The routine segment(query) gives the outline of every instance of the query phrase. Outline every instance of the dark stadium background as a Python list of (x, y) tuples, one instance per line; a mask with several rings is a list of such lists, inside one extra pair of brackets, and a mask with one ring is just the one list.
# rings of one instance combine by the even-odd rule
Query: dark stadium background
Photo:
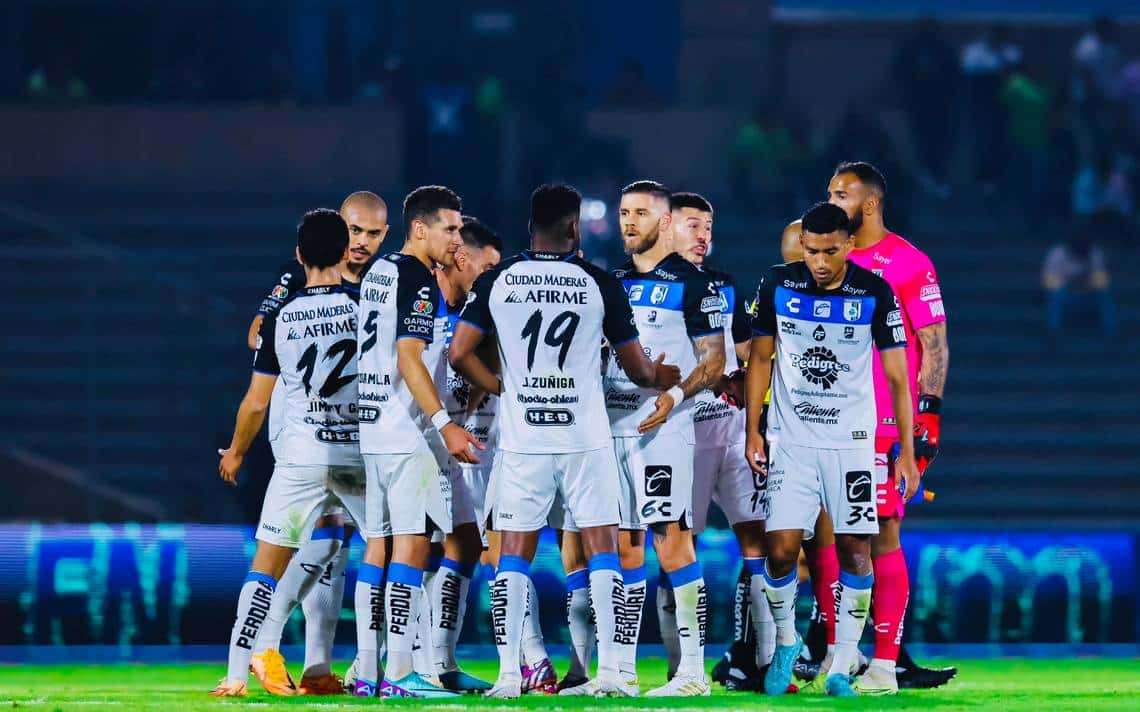
[[(215, 450), (227, 440), (249, 372), (246, 326), (292, 249), (295, 222), (307, 208), (334, 207), (353, 189), (374, 190), (392, 206), (388, 250), (400, 246), (399, 202), (411, 186), (446, 182), (516, 250), (526, 243), (525, 196), (545, 179), (569, 180), (587, 195), (586, 256), (612, 266), (620, 256), (613, 209), (620, 185), (644, 176), (707, 195), (716, 207), (714, 261), (751, 290), (761, 269), (777, 260), (780, 229), (823, 193), (833, 165), (844, 159), (870, 159), (888, 175), (887, 224), (932, 255), (946, 295), (952, 355), (941, 456), (927, 476), (936, 500), (911, 507), (904, 536), (913, 585), (908, 626), (915, 643), (999, 645), (987, 649), (1136, 653), (1140, 450), (1140, 298), (1129, 260), (1138, 246), (1136, 157), (1140, 139), (1140, 11), (1123, 0), (868, 3), (662, 0), (556, 3), (375, 0), (167, 0), (8, 0), (0, 5), (0, 271), (6, 317), (1, 355), (0, 660), (34, 655), (34, 646), (106, 644), (129, 658), (140, 644), (223, 644), (271, 461), (265, 445), (249, 460), (237, 493), (218, 482)], [(1075, 294), (1062, 329), (1048, 330), (1040, 274), (1045, 251), (1089, 227), (1112, 272), (1116, 317), (1103, 323), (1093, 295)], [(714, 611), (726, 610), (737, 565), (730, 536), (721, 529), (701, 541)], [(537, 566), (549, 639), (565, 640), (560, 565), (549, 546)], [(1011, 60), (992, 72), (963, 71), (963, 48), (988, 33)], [(1112, 207), (1079, 199), (1089, 174), (1119, 189)], [(486, 643), (484, 615), (476, 614), (464, 640)], [(710, 637), (726, 642), (731, 621), (714, 612)]]

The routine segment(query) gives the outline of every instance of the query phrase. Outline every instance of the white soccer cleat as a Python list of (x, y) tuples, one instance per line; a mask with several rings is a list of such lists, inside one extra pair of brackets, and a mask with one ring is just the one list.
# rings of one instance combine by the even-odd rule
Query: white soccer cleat
[(514, 676), (512, 677), (500, 677), (492, 688), (485, 693), (485, 697), (489, 698), (506, 699), (515, 699), (521, 697), (522, 693), (522, 682), (521, 677)]
[(558, 692), (558, 696), (599, 696), (600, 690), (597, 680), (589, 679), (584, 682), (574, 686), (564, 688)]
[(857, 678), (854, 687), (855, 691), (862, 695), (870, 695), (874, 696), (885, 695), (893, 695), (898, 693), (898, 686), (895, 669), (871, 664), (863, 674)]
[(712, 693), (708, 680), (703, 674), (699, 676), (677, 674), (667, 683), (646, 693), (646, 697), (687, 697), (708, 696)]
[(640, 695), (640, 688), (637, 680), (625, 681), (622, 676), (611, 673), (607, 674), (603, 672), (591, 681), (594, 686), (594, 697), (636, 697)]

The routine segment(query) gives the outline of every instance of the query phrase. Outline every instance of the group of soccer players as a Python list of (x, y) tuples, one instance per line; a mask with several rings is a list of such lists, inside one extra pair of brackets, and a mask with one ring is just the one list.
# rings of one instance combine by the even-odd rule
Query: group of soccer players
[[(445, 186), (418, 187), (403, 200), (404, 242), (400, 250), (377, 256), (388, 229), (387, 204), (371, 192), (352, 193), (338, 211), (310, 210), (298, 227), (296, 252), (249, 327), (255, 365), (229, 447), (220, 451), (220, 476), (231, 484), (267, 416), (276, 465), (263, 504), (253, 563), (239, 595), (227, 672), (212, 695), (244, 696), (250, 669), (271, 693), (440, 698), (471, 691), (506, 699), (530, 692), (593, 696), (638, 696), (637, 645), (646, 596), (645, 540), (650, 537), (660, 566), (656, 608), (669, 657), (668, 682), (649, 696), (708, 696), (704, 659), (708, 596), (695, 544), (715, 500), (732, 527), (744, 557), (735, 610), (737, 640), (713, 676), (731, 688), (787, 692), (804, 645), (794, 627), (798, 558), (807, 553), (828, 643), (813, 676), (820, 690), (839, 696), (897, 692), (895, 673), (908, 590), (897, 525), (938, 447), (938, 415), (948, 356), (941, 296), (930, 260), (881, 223), (886, 181), (869, 163), (848, 163), (835, 170), (827, 202), (812, 206), (789, 231), (802, 253), (764, 273), (750, 317), (733, 276), (704, 264), (712, 249), (713, 206), (697, 193), (674, 193), (655, 181), (636, 181), (621, 191), (619, 222), (628, 262), (610, 274), (585, 260), (580, 251), (580, 193), (566, 185), (542, 185), (531, 196), (529, 249), (505, 258), (501, 239), (481, 221), (463, 214), (461, 198)], [(566, 575), (571, 664), (559, 682), (543, 645), (530, 564), (544, 526), (556, 528)], [(489, 573), (493, 632), (500, 659), (500, 675), (493, 685), (462, 672), (455, 655), (470, 586), (480, 562)], [(353, 529), (367, 541), (354, 592), (357, 656), (344, 682), (329, 667)], [(306, 617), (305, 674), (294, 684), (278, 650), (283, 626), (298, 603)], [(860, 676), (857, 643), (870, 613), (876, 626), (876, 655)]]

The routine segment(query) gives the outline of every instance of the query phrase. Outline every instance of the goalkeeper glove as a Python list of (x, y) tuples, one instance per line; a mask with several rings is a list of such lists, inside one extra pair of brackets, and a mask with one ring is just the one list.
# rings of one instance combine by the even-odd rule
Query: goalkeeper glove
[(940, 420), (941, 398), (929, 395), (920, 395), (914, 427), (914, 444), (916, 460), (916, 465), (920, 474), (924, 473), (940, 452)]

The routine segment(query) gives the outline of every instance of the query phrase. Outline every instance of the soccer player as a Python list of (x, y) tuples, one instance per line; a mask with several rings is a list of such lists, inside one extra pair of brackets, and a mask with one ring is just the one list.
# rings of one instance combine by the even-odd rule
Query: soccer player
[[(274, 603), (264, 623), (251, 661), (254, 674), (266, 690), (279, 695), (305, 694), (330, 695), (343, 691), (343, 682), (331, 669), (332, 648), (341, 611), (352, 527), (346, 525), (342, 507), (332, 506), (318, 521), (310, 538), (304, 541), (279, 582), (274, 595)], [(379, 196), (367, 191), (350, 193), (338, 210), (349, 229), (349, 248), (337, 268), (345, 288), (356, 290), (367, 264), (377, 252), (388, 230), (387, 205)], [(280, 268), (281, 276), (262, 302), (249, 330), (250, 349), (256, 348), (256, 335), (263, 319), (274, 316), (291, 293), (305, 284), (305, 274), (299, 263), (294, 260)], [(305, 615), (305, 668), (299, 688), (294, 684), (278, 649), (284, 628), (299, 600)], [(270, 404), (268, 429), (275, 454), (284, 400), (282, 384), (279, 380)]]
[[(460, 670), (456, 658), (456, 646), (464, 621), (468, 591), (483, 549), (481, 522), (492, 454), (497, 434), (493, 429), (498, 398), (490, 394), (475, 393), (480, 403), (470, 403), (471, 388), (465, 380), (451, 368), (446, 358), (440, 358), (438, 367), (445, 372), (432, 374), (437, 384), (442, 386), (441, 399), (451, 418), (474, 434), (486, 449), (480, 456), (481, 463), (452, 463), (451, 472), (453, 530), (443, 538), (440, 565), (428, 588), (429, 610), (431, 614), (430, 646), (433, 668), (430, 672), (447, 689), (461, 693), (490, 690), (491, 685)], [(451, 265), (436, 269), (435, 275), (442, 297), (436, 319), (436, 333), (431, 347), (441, 344), (446, 354), (458, 316), (477, 277), (501, 262), (502, 244), (500, 237), (476, 218), (464, 216), (460, 234), (462, 241)]]
[[(916, 386), (915, 399), (906, 409), (916, 411), (913, 437), (921, 476), (938, 454), (940, 442), (940, 412), (949, 363), (946, 316), (937, 275), (929, 258), (912, 244), (883, 225), (883, 203), (886, 197), (886, 182), (882, 174), (868, 162), (846, 162), (838, 165), (828, 187), (829, 202), (843, 209), (850, 219), (855, 246), (848, 257), (852, 262), (878, 274), (890, 284), (898, 297), (907, 344), (909, 383)], [(875, 625), (875, 652), (869, 667), (856, 686), (866, 694), (894, 694), (899, 687), (896, 672), (909, 593), (909, 576), (901, 547), (900, 530), (906, 504), (893, 482), (891, 449), (902, 440), (910, 439), (888, 390), (888, 382), (881, 368), (875, 367), (875, 383), (878, 418), (875, 435), (877, 498), (880, 532), (870, 540), (875, 580), (872, 617)], [(903, 670), (909, 684), (926, 687), (944, 684), (956, 674), (956, 670), (921, 670), (908, 658)]]
[(667, 354), (676, 359), (685, 380), (678, 386), (661, 395), (632, 382), (618, 361), (607, 365), (607, 405), (623, 486), (621, 548), (627, 591), (630, 634), (623, 646), (622, 674), (626, 683), (636, 689), (636, 645), (645, 593), (644, 531), (650, 527), (660, 567), (673, 591), (681, 656), (676, 673), (666, 685), (648, 692), (653, 696), (697, 696), (711, 693), (704, 671), (707, 601), (703, 575), (693, 542), (693, 397), (719, 382), (726, 362), (721, 295), (712, 278), (674, 252), (669, 190), (660, 183), (642, 180), (624, 187), (618, 211), (624, 247), (631, 260), (614, 272), (625, 287), (648, 355)]
[[(406, 233), (403, 248), (374, 262), (361, 283), (361, 317), (358, 328), (360, 446), (365, 465), (367, 518), (363, 529), (367, 544), (354, 595), (360, 664), (355, 687), (356, 696), (437, 697), (454, 695), (417, 674), (413, 669), (412, 650), (421, 604), (424, 569), (428, 562), (432, 532), (451, 532), (451, 485), (448, 454), (460, 462), (479, 462), (472, 448), (483, 448), (474, 435), (451, 420), (439, 397), (439, 385), (432, 380), (435, 365), (425, 362), (428, 347), (434, 340), (436, 315), (442, 301), (438, 285), (431, 271), (433, 266), (450, 267), (462, 242), (460, 235), (462, 206), (459, 196), (444, 186), (426, 186), (415, 189), (404, 199), (403, 216)], [(387, 665), (378, 689), (378, 630), (386, 627)]]
[[(755, 476), (744, 458), (744, 410), (736, 404), (705, 389), (695, 396), (693, 414), (695, 437), (693, 493), (694, 537), (704, 530), (711, 501), (715, 501), (723, 511), (736, 536), (744, 560), (734, 599), (734, 657), (726, 682), (730, 689), (758, 690), (761, 683), (760, 667), (769, 664), (775, 643), (775, 632), (762, 585), (764, 513), (761, 504), (763, 481)], [(677, 253), (709, 275), (720, 293), (726, 343), (731, 340), (735, 348), (726, 349), (725, 379), (747, 359), (752, 334), (743, 292), (737, 288), (731, 275), (707, 266), (706, 259), (712, 249), (713, 210), (708, 200), (695, 193), (674, 193), (671, 198), (674, 247)], [(669, 675), (675, 671), (679, 653), (673, 598), (666, 580), (658, 584), (657, 609), (663, 637), (669, 656)]]
[[(533, 192), (531, 202), (531, 249), (507, 260), (479, 279), (457, 325), (450, 352), (451, 363), (470, 382), (490, 393), (501, 393), (500, 445), (491, 476), (498, 496), (491, 504), (495, 528), (501, 534), (501, 552), (491, 605), (501, 673), (488, 697), (511, 698), (521, 695), (519, 661), (523, 616), (527, 603), (529, 569), (542, 529), (559, 500), (581, 536), (588, 560), (589, 588), (598, 630), (598, 675), (589, 683), (594, 694), (623, 694), (618, 672), (617, 621), (625, 604), (624, 588), (617, 551), (618, 498), (619, 488), (602, 387), (600, 345), (606, 338), (636, 384), (659, 391), (679, 382), (679, 369), (645, 356), (625, 293), (616, 279), (578, 257), (580, 193), (566, 185), (542, 185)], [(497, 335), (503, 377), (500, 382), (475, 351), (485, 336), (493, 330)]]
[[(849, 671), (856, 660), (857, 645), (867, 617), (873, 580), (869, 537), (879, 531), (873, 490), (875, 401), (872, 362), (877, 348), (902, 427), (911, 427), (910, 398), (902, 317), (891, 288), (884, 280), (846, 259), (854, 244), (846, 212), (823, 202), (810, 208), (802, 218), (804, 261), (772, 267), (758, 287), (747, 379), (747, 458), (754, 471), (767, 474), (766, 592), (777, 628), (777, 649), (764, 681), (768, 695), (783, 694), (791, 680), (793, 665), (803, 645), (795, 629), (795, 598), (798, 585), (797, 561), (803, 540), (812, 534), (822, 505), (833, 521), (840, 567), (835, 648), (832, 667), (824, 686), (828, 695), (855, 696)], [(912, 441), (902, 443), (895, 470), (896, 485), (904, 484), (907, 499), (919, 486)], [(770, 385), (772, 392), (766, 435), (771, 444), (770, 456), (765, 450), (765, 435), (759, 431), (763, 398)]]
[(278, 376), (284, 384), (282, 424), (274, 474), (267, 489), (257, 533), (258, 543), (251, 570), (242, 587), (238, 603), (238, 615), (231, 636), (227, 675), (211, 694), (215, 696), (244, 696), (253, 647), (271, 606), (277, 584), (293, 554), (308, 535), (325, 505), (342, 504), (356, 517), (364, 517), (363, 472), (358, 443), (356, 407), (356, 360), (357, 296), (343, 287), (336, 267), (348, 246), (348, 231), (342, 218), (330, 209), (307, 212), (298, 229), (297, 259), (305, 267), (306, 285), (287, 298), (274, 317), (261, 321), (251, 381), (240, 407), (230, 447), (219, 451), (221, 458), (219, 470), (223, 480), (233, 485), (245, 454), (264, 421)]

